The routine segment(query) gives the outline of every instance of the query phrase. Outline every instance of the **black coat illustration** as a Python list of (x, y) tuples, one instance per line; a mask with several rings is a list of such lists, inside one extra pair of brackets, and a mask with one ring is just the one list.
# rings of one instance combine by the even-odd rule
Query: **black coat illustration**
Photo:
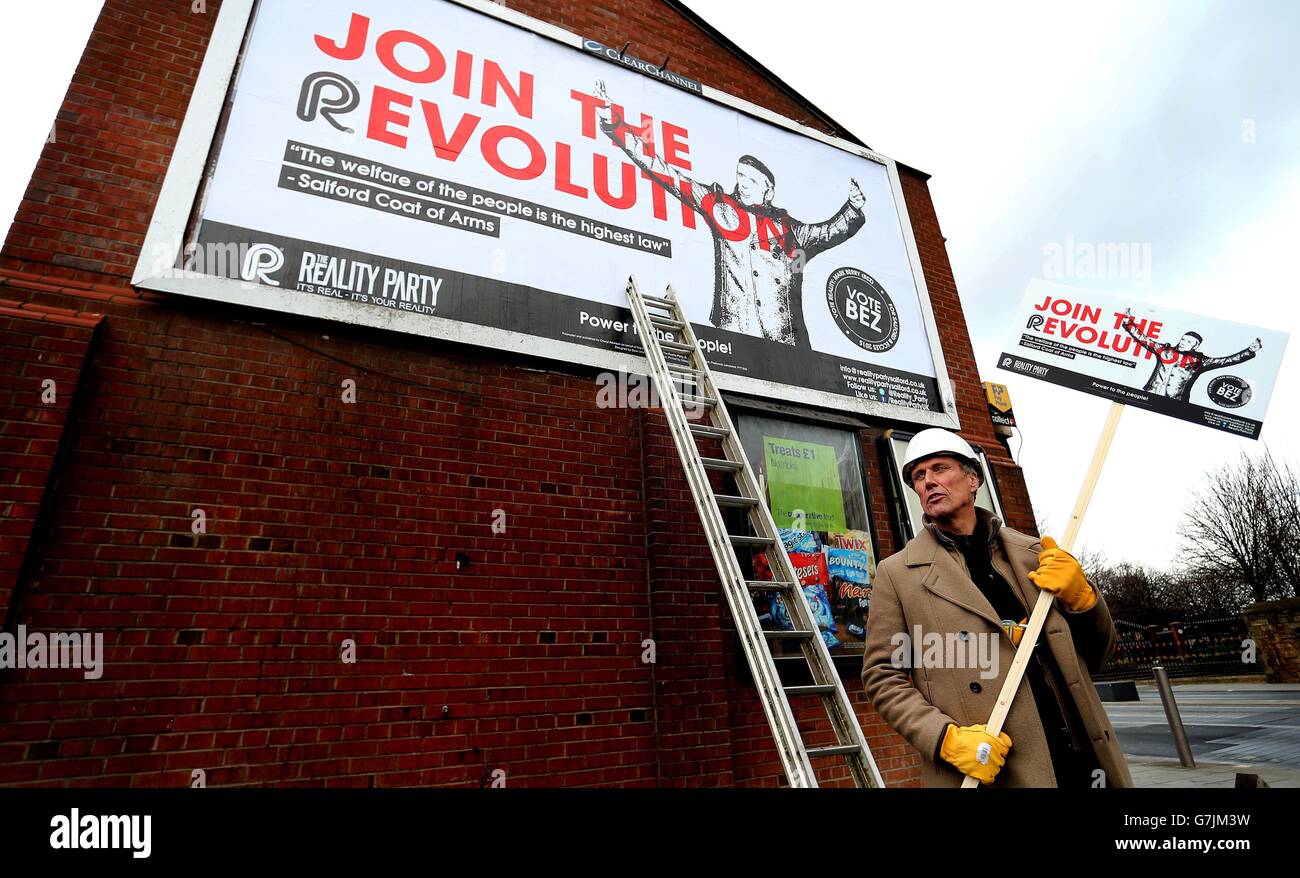
[[(809, 260), (852, 237), (865, 223), (865, 199), (855, 181), (850, 180), (849, 198), (830, 219), (816, 223), (803, 223), (772, 203), (776, 178), (762, 161), (746, 154), (738, 160), (736, 186), (728, 193), (720, 183), (700, 184), (670, 165), (645, 145), (645, 133), (613, 116), (608, 106), (602, 113), (599, 126), (612, 141), (656, 183), (702, 217), (711, 232), (714, 251), (714, 299), (709, 321), (717, 328), (807, 348), (810, 345), (803, 315), (802, 288), (804, 266)], [(602, 84), (597, 84), (596, 94), (607, 99)]]
[(1177, 345), (1158, 341), (1136, 331), (1133, 319), (1129, 317), (1123, 326), (1140, 346), (1152, 353), (1156, 359), (1155, 366), (1143, 389), (1147, 392), (1188, 403), (1193, 385), (1202, 373), (1240, 363), (1253, 358), (1262, 344), (1258, 338), (1249, 347), (1229, 356), (1211, 357), (1197, 350), (1203, 339), (1197, 332), (1184, 333)]

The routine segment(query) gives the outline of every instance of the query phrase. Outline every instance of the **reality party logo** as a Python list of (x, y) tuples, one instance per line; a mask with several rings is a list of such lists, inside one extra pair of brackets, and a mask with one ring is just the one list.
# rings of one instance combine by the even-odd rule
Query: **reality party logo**
[(888, 293), (873, 277), (856, 268), (842, 267), (833, 272), (828, 279), (826, 288), (828, 306), (837, 325), (846, 337), (865, 350), (874, 353), (883, 353), (894, 347), (898, 342), (900, 330), (896, 307)]
[(280, 286), (279, 281), (269, 276), (283, 267), (285, 260), (283, 249), (268, 243), (254, 243), (245, 252), (240, 269), (240, 277), (245, 281), (256, 282), (272, 286)]

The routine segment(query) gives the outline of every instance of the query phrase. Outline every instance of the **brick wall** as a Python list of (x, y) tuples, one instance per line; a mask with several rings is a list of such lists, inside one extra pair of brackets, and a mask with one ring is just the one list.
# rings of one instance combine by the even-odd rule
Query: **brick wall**
[[(10, 621), (35, 630), (88, 629), (106, 634), (104, 678), (89, 681), (77, 670), (0, 673), (0, 784), (183, 785), (201, 768), (209, 785), (490, 784), (500, 769), (510, 785), (776, 785), (781, 773), (662, 418), (653, 413), (596, 409), (592, 377), (582, 370), (404, 336), (131, 290), (128, 282), (216, 11), (191, 15), (188, 1), (107, 0), (0, 257), (9, 307), (107, 313), (86, 372), (63, 466), (26, 494), (51, 486), (46, 540)], [(514, 8), (649, 58), (671, 55), (673, 69), (800, 120), (811, 113), (656, 0), (617, 0), (605, 3), (517, 3)], [(989, 450), (1012, 526), (1033, 527), (1022, 477), (993, 436), (943, 240), (923, 176), (902, 168), (904, 188), (967, 436)], [(917, 783), (918, 757), (866, 704), (855, 675), (845, 676), (888, 784)], [(872, 430), (862, 433), (874, 522), (884, 555), (896, 550)], [(52, 323), (24, 330), (30, 350), (69, 341)], [(356, 403), (341, 399), (348, 378), (356, 383)], [(355, 663), (342, 662), (346, 639), (355, 642)], [(656, 661), (642, 661), (649, 639)]]
[(1251, 638), (1256, 644), (1258, 660), (1263, 666), (1269, 683), (1300, 683), (1300, 598), (1290, 598), (1281, 600), (1250, 604), (1243, 611)]
[(42, 511), (52, 500), (49, 492), (79, 380), (100, 316), (0, 298), (0, 456), (5, 461), (0, 480), (0, 629), (6, 626), (15, 588), (25, 563), (32, 557), (32, 543)]

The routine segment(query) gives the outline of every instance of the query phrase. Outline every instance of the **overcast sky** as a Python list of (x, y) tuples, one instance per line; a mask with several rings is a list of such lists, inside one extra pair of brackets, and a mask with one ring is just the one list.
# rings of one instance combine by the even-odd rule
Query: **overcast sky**
[[(872, 148), (933, 175), (930, 185), (983, 379), (1008, 385), (1025, 442), (1019, 454), (1034, 505), (1056, 535), (1063, 532), (1110, 402), (995, 369), (996, 357), (1010, 333), (1010, 315), (1032, 277), (1045, 275), (1045, 247), (1073, 242), (1150, 245), (1150, 269), (1126, 278), (1067, 279), (1062, 282), (1296, 334), (1300, 324), (1295, 256), (1300, 250), (1300, 2), (1048, 2), (841, 2), (802, 0), (795, 15), (789, 2), (748, 1), (688, 0), (693, 8)], [(1178, 560), (1176, 525), (1207, 468), (1223, 465), (1244, 448), (1300, 464), (1300, 350), (1286, 354), (1259, 443), (1130, 408), (1125, 411), (1079, 538), (1085, 547), (1161, 566)]]
[[(703, 16), (876, 150), (933, 175), (930, 184), (983, 377), (1009, 386), (1025, 441), (1019, 455), (1035, 506), (1056, 535), (1063, 530), (1109, 402), (999, 371), (993, 366), (1009, 331), (1009, 317), (1031, 277), (1043, 276), (1049, 245), (1121, 243), (1149, 246), (1150, 267), (1125, 278), (1068, 279), (1068, 283), (1293, 333), (1299, 328), (1294, 236), (1300, 225), (1300, 4), (1290, 0), (1050, 3), (858, 2), (746, 0), (689, 0)], [(1205, 471), (1265, 443), (1280, 458), (1300, 466), (1300, 352), (1289, 350), (1275, 390), (1260, 444), (1134, 409), (1126, 410), (1081, 535), (1085, 548), (1162, 566), (1177, 560), (1176, 526)], [(0, 167), (0, 228), (7, 229), (101, 3), (95, 0), (0, 4), (0, 75), (10, 84)]]

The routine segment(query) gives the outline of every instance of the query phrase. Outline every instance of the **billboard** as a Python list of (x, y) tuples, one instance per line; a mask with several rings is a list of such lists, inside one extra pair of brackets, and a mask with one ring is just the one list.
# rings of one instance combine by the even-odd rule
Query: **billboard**
[(673, 287), (723, 388), (954, 427), (956, 412), (894, 163), (859, 147), (826, 137), (731, 97), (492, 4), (441, 0), (227, 0), (221, 14), (134, 280), (138, 286), (409, 332), (602, 367), (638, 369), (642, 350), (624, 298), (629, 274), (649, 293)]
[(1033, 279), (1013, 319), (1014, 332), (999, 357), (999, 368), (1249, 438), (1258, 439), (1289, 334)]

